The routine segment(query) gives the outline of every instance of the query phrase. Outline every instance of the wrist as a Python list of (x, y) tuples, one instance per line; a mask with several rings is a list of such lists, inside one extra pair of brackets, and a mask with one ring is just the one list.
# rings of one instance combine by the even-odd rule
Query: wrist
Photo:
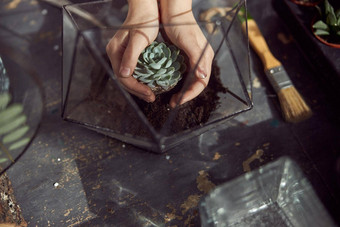
[(157, 0), (128, 0), (129, 11), (132, 11), (137, 13), (146, 12), (154, 12), (158, 11), (158, 4)]
[(163, 22), (164, 21), (166, 21), (173, 17), (192, 10), (192, 0), (159, 0), (160, 4), (160, 9)]
[(139, 20), (149, 19), (153, 19), (158, 18), (159, 15), (158, 4), (157, 0), (128, 0), (129, 9), (128, 11), (128, 15), (127, 17), (131, 19), (133, 21), (137, 20), (137, 22), (143, 22)]

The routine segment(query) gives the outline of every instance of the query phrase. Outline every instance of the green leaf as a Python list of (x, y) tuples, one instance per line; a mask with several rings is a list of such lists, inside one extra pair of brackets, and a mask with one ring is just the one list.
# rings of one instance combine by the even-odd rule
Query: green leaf
[(329, 35), (331, 34), (327, 31), (319, 29), (317, 29), (314, 33), (314, 34), (320, 36), (325, 35)]
[(321, 20), (317, 21), (317, 22), (313, 24), (313, 28), (318, 29), (326, 30), (329, 29), (327, 24), (326, 24)]
[(23, 112), (23, 108), (22, 104), (18, 104), (17, 102), (17, 104), (13, 104), (0, 112), (0, 126), (1, 126), (5, 124), (9, 121)]
[(184, 62), (184, 58), (181, 54), (180, 56), (179, 54), (178, 59), (177, 61), (181, 63), (182, 65)]
[(139, 77), (141, 78), (137, 78), (144, 83), (149, 83), (154, 81), (155, 80), (149, 77)]
[(322, 16), (322, 10), (321, 9), (318, 5), (314, 7), (317, 9), (319, 15)]
[(176, 50), (174, 51), (172, 51), (171, 54), (171, 58), (172, 62), (175, 62), (177, 60), (178, 54)]
[(155, 88), (157, 86), (154, 85), (154, 81), (150, 82), (152, 83), (147, 83), (147, 85), (151, 88)]
[(162, 69), (158, 70), (156, 74), (153, 76), (157, 76), (157, 77), (162, 75), (166, 73), (167, 71), (167, 69)]
[(166, 62), (167, 58), (165, 57), (162, 58), (162, 59), (157, 62), (157, 63), (162, 65), (162, 64)]
[(337, 19), (334, 13), (334, 10), (333, 13), (328, 14), (326, 19), (326, 23), (332, 26), (336, 26), (337, 22)]
[(324, 4), (325, 6), (325, 13), (327, 14), (331, 13), (332, 9), (334, 11), (333, 7), (332, 7), (328, 1), (329, 0), (325, 0)]
[(167, 71), (166, 75), (171, 75), (177, 70), (173, 67), (169, 67)]
[(139, 76), (145, 76), (145, 77), (149, 76), (153, 74), (151, 71), (151, 73), (147, 73), (142, 71), (143, 72), (137, 71), (135, 69), (134, 74), (134, 75)]
[(173, 45), (171, 45), (170, 47), (169, 45), (169, 50), (170, 48), (171, 53), (176, 52), (177, 52), (177, 48)]
[(4, 137), (2, 141), (5, 144), (13, 142), (19, 139), (24, 135), (26, 134), (29, 129), (29, 127), (28, 126), (24, 126), (10, 133), (5, 136)]
[(0, 94), (0, 110), (1, 110), (7, 107), (7, 106), (11, 99), (11, 95), (7, 92)]
[(187, 68), (186, 64), (182, 64), (181, 66), (180, 73), (184, 73), (185, 72)]
[(328, 1), (329, 0), (325, 0), (325, 11), (326, 19), (326, 23), (333, 26), (337, 23), (337, 16), (335, 14), (334, 9), (330, 4)]
[(25, 138), (24, 138), (12, 144), (9, 148), (9, 150), (14, 150), (19, 148), (28, 144), (30, 140), (31, 139), (27, 137)]
[(164, 50), (168, 48), (167, 47), (165, 43), (159, 43), (158, 46), (162, 49), (161, 53), (164, 53)]
[(162, 49), (161, 46), (157, 46), (155, 47), (154, 47), (152, 51), (154, 52), (152, 53), (158, 54), (162, 53)]
[(163, 50), (165, 56), (168, 60), (171, 56), (171, 52), (169, 48), (167, 47), (166, 46)]
[[(165, 81), (157, 81), (156, 83), (161, 86), (166, 88), (169, 87), (170, 83), (168, 80), (163, 80)], [(168, 79), (170, 79), (169, 77)]]
[(9, 160), (6, 158), (0, 158), (0, 163), (4, 163), (5, 162)]
[(176, 71), (180, 69), (181, 65), (182, 64), (178, 62), (174, 62), (172, 65), (172, 68), (173, 66)]
[(142, 54), (144, 62), (150, 62), (148, 61), (149, 57), (149, 53), (147, 52), (145, 52), (144, 54), (143, 52), (143, 56)]
[(0, 135), (6, 134), (7, 133), (15, 129), (21, 125), (22, 124), (26, 122), (27, 118), (25, 115), (21, 115), (19, 116), (12, 121), (0, 127)]
[(171, 66), (173, 61), (171, 60), (173, 59), (168, 59), (168, 61), (166, 63), (164, 67), (167, 68)]
[(174, 81), (175, 80), (179, 80), (181, 77), (181, 75), (179, 71), (175, 71), (177, 72), (174, 72), (172, 77)]
[(151, 63), (149, 66), (154, 69), (159, 70), (161, 68), (161, 64), (157, 63), (153, 62), (155, 63)]

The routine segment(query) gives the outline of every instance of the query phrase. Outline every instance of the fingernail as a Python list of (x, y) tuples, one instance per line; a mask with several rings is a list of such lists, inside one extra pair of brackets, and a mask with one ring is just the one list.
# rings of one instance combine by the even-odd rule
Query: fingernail
[(144, 100), (149, 103), (154, 102), (155, 101), (153, 97), (146, 97)]
[(203, 69), (199, 67), (197, 71), (198, 71), (198, 77), (201, 79), (205, 79), (207, 76), (205, 72), (203, 71), (205, 70), (201, 70)]
[(198, 76), (200, 79), (205, 79), (206, 77), (206, 75), (202, 73), (199, 73)]
[(120, 72), (119, 72), (122, 77), (129, 77), (130, 75), (130, 68), (124, 67), (123, 66), (120, 70)]

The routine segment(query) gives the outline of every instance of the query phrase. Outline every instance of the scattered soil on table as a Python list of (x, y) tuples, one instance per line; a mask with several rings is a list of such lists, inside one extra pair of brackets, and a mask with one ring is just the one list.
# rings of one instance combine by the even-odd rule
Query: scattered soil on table
[(23, 217), (22, 212), (20, 207), (17, 203), (16, 201), (11, 183), (6, 173), (2, 173), (0, 177), (0, 222), (0, 226), (18, 226), (22, 227), (27, 226), (27, 224)]

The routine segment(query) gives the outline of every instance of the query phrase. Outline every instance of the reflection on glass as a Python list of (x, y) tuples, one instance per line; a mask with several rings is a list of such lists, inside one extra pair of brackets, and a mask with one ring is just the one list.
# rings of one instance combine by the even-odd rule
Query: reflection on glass
[(206, 227), (211, 226), (231, 226), (235, 227), (248, 226), (275, 226), (290, 227), (335, 226), (335, 225), (319, 200), (312, 187), (300, 170), (296, 163), (288, 158), (284, 157), (276, 161), (268, 164), (257, 170), (248, 173), (216, 188), (202, 200), (199, 206), (202, 225)]

